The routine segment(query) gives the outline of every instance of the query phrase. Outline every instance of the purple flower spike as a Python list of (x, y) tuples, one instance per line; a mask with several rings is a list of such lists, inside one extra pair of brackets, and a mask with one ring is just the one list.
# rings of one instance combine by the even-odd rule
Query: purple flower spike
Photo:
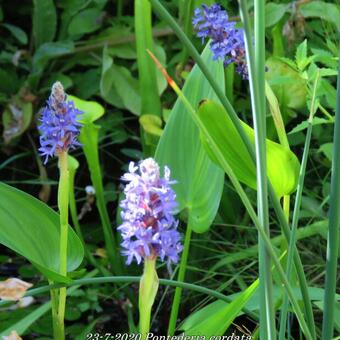
[(121, 214), (123, 222), (118, 228), (120, 231), (123, 239), (122, 244), (123, 249), (122, 254), (127, 256), (126, 264), (130, 264), (135, 258), (139, 265), (143, 258), (154, 258), (159, 256), (162, 261), (167, 260), (168, 264), (178, 262), (179, 254), (182, 250), (181, 237), (177, 230), (178, 222), (174, 217), (177, 208), (177, 204), (175, 200), (176, 196), (170, 185), (176, 183), (170, 180), (170, 171), (168, 167), (164, 167), (164, 178), (160, 178), (160, 170), (158, 165), (153, 158), (148, 158), (143, 161), (137, 166), (131, 161), (128, 172), (122, 176), (122, 180), (128, 182), (125, 187), (124, 192), (126, 197), (121, 203), (122, 212)]
[(215, 4), (208, 6), (203, 4), (201, 7), (195, 9), (194, 13), (193, 24), (197, 31), (197, 36), (202, 38), (202, 44), (206, 38), (211, 39), (210, 47), (214, 55), (214, 60), (221, 59), (226, 66), (234, 62), (237, 66), (236, 71), (241, 75), (243, 79), (248, 79), (248, 71), (245, 58), (245, 50), (243, 34), (243, 30), (235, 27), (236, 23), (229, 20), (228, 13), (219, 6), (221, 5)]
[(47, 102), (47, 106), (43, 109), (40, 120), (39, 130), (41, 134), (40, 139), (40, 146), (39, 151), (41, 155), (46, 157), (44, 162), (46, 165), (48, 158), (58, 154), (58, 153), (72, 149), (80, 145), (77, 139), (80, 132), (80, 128), (82, 125), (77, 120), (78, 115), (82, 114), (82, 111), (76, 109), (72, 100), (68, 100), (61, 82), (56, 82), (52, 87), (51, 94)]

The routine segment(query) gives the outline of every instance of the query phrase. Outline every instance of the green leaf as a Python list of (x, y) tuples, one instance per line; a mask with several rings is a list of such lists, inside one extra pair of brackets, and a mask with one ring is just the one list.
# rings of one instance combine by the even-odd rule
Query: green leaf
[(88, 124), (93, 122), (103, 116), (105, 112), (103, 106), (98, 103), (94, 101), (86, 101), (72, 95), (68, 95), (67, 98), (73, 101), (77, 109), (83, 112), (83, 114), (79, 117), (78, 121), (84, 124)]
[(299, 9), (304, 17), (306, 18), (315, 17), (333, 23), (338, 30), (340, 30), (340, 12), (338, 7), (336, 4), (328, 3), (327, 3), (323, 1), (313, 1), (308, 3), (301, 5)]
[(33, 0), (34, 9), (33, 10), (33, 35), (36, 49), (41, 45), (45, 43), (53, 41), (56, 32), (57, 20), (56, 11), (53, 0)]
[[(218, 146), (224, 158), (228, 163), (240, 181), (252, 188), (256, 190), (256, 170), (251, 158), (242, 140), (228, 115), (222, 106), (210, 100), (201, 103), (198, 113), (201, 120), (208, 132)], [(267, 153), (267, 166), (268, 176), (278, 196), (279, 197), (292, 193), (296, 188), (300, 165), (298, 160), (293, 152), (277, 143), (271, 141), (267, 139), (266, 143)], [(241, 123), (246, 133), (251, 141), (254, 143), (254, 130), (242, 121)], [(209, 155), (217, 164), (221, 163), (217, 160), (204, 136), (202, 136), (205, 145)]]
[(296, 52), (295, 59), (297, 67), (298, 65), (299, 70), (303, 70), (307, 65), (307, 41), (306, 39), (297, 47)]
[(239, 314), (242, 309), (253, 295), (257, 289), (259, 284), (259, 278), (254, 283), (241, 293), (229, 304), (219, 300), (190, 315), (184, 322), (180, 328), (184, 331), (185, 335), (203, 335), (207, 337), (216, 336), (222, 336)]
[[(304, 130), (307, 129), (308, 125), (308, 120), (305, 120), (292, 129), (288, 134), (293, 134)], [(334, 122), (327, 119), (317, 117), (313, 117), (312, 123), (313, 127), (315, 125), (329, 124), (333, 124)]]
[(273, 26), (278, 23), (285, 14), (288, 7), (288, 5), (286, 4), (280, 4), (274, 3), (270, 2), (272, 3), (267, 3), (265, 9), (265, 19), (266, 27), (269, 27)]
[(104, 47), (103, 51), (102, 68), (102, 74), (100, 84), (100, 88), (101, 96), (108, 102), (118, 107), (127, 109), (136, 115), (140, 115), (141, 105), (141, 101), (139, 91), (139, 85), (137, 80), (133, 78), (130, 71), (124, 67), (115, 65), (111, 56), (109, 55), (107, 47)]
[(161, 136), (163, 131), (161, 127), (162, 127), (162, 121), (160, 117), (155, 115), (147, 114), (143, 115), (139, 118), (139, 121), (144, 130), (148, 133), (152, 135), (159, 136)]
[(89, 8), (91, 9), (86, 9), (80, 12), (73, 17), (69, 25), (68, 30), (69, 35), (82, 35), (86, 33), (90, 33), (96, 30), (101, 27), (101, 19), (102, 13), (100, 9), (96, 8)]
[(300, 109), (306, 107), (306, 99), (308, 92), (307, 81), (301, 77), (299, 73), (289, 64), (286, 62), (292, 63), (292, 61), (283, 61), (282, 58), (270, 58), (266, 61), (266, 65), (268, 68), (268, 72), (266, 72), (266, 79), (269, 83), (277, 98), (280, 104), (283, 108), (296, 109)]
[(32, 60), (33, 66), (33, 72), (41, 72), (51, 58), (54, 58), (64, 54), (72, 53), (74, 49), (74, 45), (72, 41), (60, 41), (56, 42), (45, 43), (40, 46), (35, 53)]
[(115, 87), (115, 89), (122, 100), (126, 109), (137, 115), (140, 115), (141, 109), (141, 101), (139, 91), (139, 85), (137, 79), (132, 77), (131, 73), (127, 68), (113, 64), (112, 66), (113, 84)]
[[(177, 99), (158, 145), (156, 152), (155, 157), (159, 164), (163, 166), (168, 165), (171, 171), (171, 177), (177, 181), (174, 187), (181, 210), (188, 209), (189, 217), (189, 222), (195, 232), (204, 232), (208, 230), (215, 217), (219, 204), (222, 193), (224, 178), (224, 172), (212, 162), (211, 162), (202, 145), (199, 136), (199, 131), (192, 119), (181, 99)], [(197, 107), (200, 101), (205, 98), (216, 98), (215, 94), (197, 65), (195, 65), (185, 83), (183, 92), (194, 107)], [(212, 55), (208, 45), (204, 51), (202, 57), (223, 89), (224, 86), (224, 76), (222, 63), (212, 61)]]
[(318, 150), (318, 153), (322, 153), (326, 156), (328, 160), (332, 161), (333, 157), (333, 153), (334, 145), (333, 143), (325, 143), (320, 146)]
[[(59, 242), (60, 236), (59, 215), (42, 202), (24, 192), (0, 182), (0, 243), (11, 249), (29, 260), (33, 264), (48, 278), (54, 281), (63, 282), (71, 280), (59, 274)], [(84, 252), (82, 244), (75, 233), (72, 228), (69, 228), (68, 249), (68, 272), (75, 270), (81, 264)]]
[(8, 29), (15, 38), (22, 44), (27, 44), (28, 40), (26, 33), (20, 27), (9, 24), (3, 23), (2, 26)]

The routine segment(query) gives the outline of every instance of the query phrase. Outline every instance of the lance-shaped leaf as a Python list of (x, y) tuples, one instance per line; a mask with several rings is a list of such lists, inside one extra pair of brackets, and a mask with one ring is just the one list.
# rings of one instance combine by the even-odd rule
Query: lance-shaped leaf
[[(59, 250), (60, 234), (59, 215), (45, 204), (24, 192), (0, 182), (0, 243), (28, 259), (32, 263), (48, 278), (54, 281), (67, 282), (69, 279), (59, 274)], [(68, 247), (68, 254), (67, 258), (68, 262), (68, 273), (74, 270), (81, 264), (84, 253), (83, 247), (79, 239), (71, 227), (69, 228)]]
[[(256, 170), (247, 149), (224, 108), (219, 104), (210, 100), (208, 100), (201, 104), (198, 113), (199, 117), (209, 133), (212, 137), (230, 166), (240, 181), (252, 188), (256, 190)], [(290, 194), (296, 189), (300, 165), (298, 160), (293, 152), (279, 144), (267, 139), (266, 143), (267, 155), (267, 166), (268, 176), (279, 198), (280, 197)], [(209, 155), (218, 164), (220, 164), (219, 160), (215, 157), (205, 137), (202, 134), (202, 139)], [(250, 140), (254, 142), (254, 132), (252, 128), (243, 122), (241, 122), (246, 133)]]
[[(219, 204), (223, 187), (224, 175), (223, 171), (210, 160), (204, 149), (199, 137), (199, 131), (192, 119), (181, 99), (177, 99), (158, 145), (155, 157), (158, 163), (162, 166), (167, 165), (171, 169), (172, 177), (178, 181), (174, 187), (181, 210), (188, 209), (189, 217), (189, 223), (195, 232), (206, 232), (215, 217)], [(193, 107), (198, 107), (199, 102), (205, 98), (217, 99), (210, 85), (201, 72), (197, 64), (192, 70), (185, 83), (183, 90), (184, 95), (188, 98)], [(212, 55), (208, 47), (206, 47), (202, 56), (222, 88), (224, 88), (224, 75), (222, 62), (212, 62)]]

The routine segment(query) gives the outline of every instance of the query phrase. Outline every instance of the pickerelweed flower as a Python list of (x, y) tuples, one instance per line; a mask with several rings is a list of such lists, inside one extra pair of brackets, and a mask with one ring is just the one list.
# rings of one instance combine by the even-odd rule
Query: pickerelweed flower
[(143, 257), (153, 259), (159, 255), (162, 261), (167, 260), (168, 264), (178, 262), (179, 254), (182, 250), (181, 237), (177, 230), (178, 222), (174, 217), (177, 206), (175, 199), (176, 195), (170, 185), (176, 182), (170, 180), (170, 171), (168, 167), (164, 167), (164, 178), (160, 178), (160, 170), (158, 165), (152, 157), (144, 160), (137, 166), (131, 161), (129, 165), (129, 171), (122, 176), (122, 180), (128, 182), (125, 187), (124, 192), (126, 197), (121, 203), (122, 212), (121, 214), (123, 222), (118, 228), (120, 231), (123, 239), (122, 244), (123, 249), (122, 254), (127, 256), (126, 264), (130, 264), (135, 259), (139, 265)]
[(46, 164), (49, 157), (52, 157), (60, 152), (75, 148), (76, 147), (81, 145), (77, 140), (82, 125), (77, 120), (78, 115), (82, 114), (82, 111), (76, 109), (73, 100), (67, 100), (67, 96), (61, 83), (57, 81), (52, 87), (51, 94), (47, 102), (47, 106), (43, 109), (40, 120), (39, 130), (41, 134), (40, 139), (40, 146), (39, 151), (42, 156), (46, 156), (44, 164)]
[(202, 44), (206, 38), (211, 39), (210, 47), (214, 55), (214, 60), (221, 59), (226, 67), (229, 63), (234, 63), (237, 65), (236, 70), (242, 77), (244, 79), (248, 79), (248, 70), (245, 57), (245, 48), (243, 30), (239, 28), (236, 28), (236, 22), (230, 21), (226, 11), (222, 9), (220, 5), (216, 4), (209, 6), (203, 4), (202, 6), (195, 9), (194, 13), (193, 24), (197, 32), (198, 37), (202, 38)]

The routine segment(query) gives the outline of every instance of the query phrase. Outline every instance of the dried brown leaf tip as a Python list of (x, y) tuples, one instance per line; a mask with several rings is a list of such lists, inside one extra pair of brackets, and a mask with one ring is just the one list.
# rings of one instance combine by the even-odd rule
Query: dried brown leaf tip
[(22, 340), (22, 339), (14, 329), (8, 336), (3, 336), (2, 339), (5, 340)]
[(32, 284), (26, 282), (16, 278), (10, 278), (8, 279), (0, 282), (0, 298), (4, 300), (12, 301), (16, 301), (22, 298), (28, 289), (32, 287)]

